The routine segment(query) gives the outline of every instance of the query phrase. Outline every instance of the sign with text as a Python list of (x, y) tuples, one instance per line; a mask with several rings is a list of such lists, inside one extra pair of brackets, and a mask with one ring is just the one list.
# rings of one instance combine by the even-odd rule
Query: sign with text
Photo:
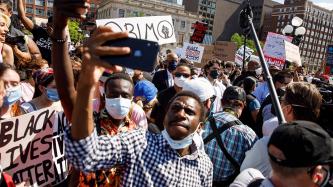
[(271, 32), (269, 32), (267, 36), (265, 44), (263, 50), (266, 61), (269, 65), (274, 65), (282, 69), (285, 63), (286, 58), (285, 49), (285, 45), (284, 41), (292, 42), (292, 37), (282, 35)]
[(326, 74), (333, 74), (333, 45), (328, 45), (326, 55)]
[(63, 135), (63, 129), (68, 123), (63, 112), (59, 112), (53, 107), (44, 109), (17, 117), (3, 120), (0, 121), (0, 155), (2, 168), (13, 177), (14, 184), (17, 184), (26, 181), (29, 186), (42, 186), (51, 185), (53, 186), (65, 180), (68, 172), (67, 161), (64, 156), (65, 152), (65, 147)]
[(160, 45), (170, 43), (175, 43), (176, 41), (174, 28), (172, 18), (171, 16), (151, 16), (149, 17), (136, 17), (124, 18), (106, 19), (96, 20), (97, 26), (110, 26), (115, 32), (119, 32), (128, 31), (130, 37), (140, 39), (148, 40), (158, 42)]
[[(240, 66), (244, 65), (243, 64), (244, 52), (244, 45), (243, 45), (236, 51), (235, 58), (235, 63)], [(255, 51), (250, 48), (246, 46), (245, 49), (245, 60), (247, 60), (253, 53)]]
[(208, 24), (203, 22), (198, 22), (198, 21), (194, 24), (193, 25), (194, 30), (193, 34), (190, 39), (192, 43), (193, 42), (202, 43), (206, 33), (206, 31), (208, 28)]
[(285, 42), (285, 50), (286, 60), (290, 62), (296, 66), (298, 67), (302, 65), (301, 58), (300, 54), (299, 47), (287, 41), (283, 41)]
[(197, 63), (201, 63), (201, 61), (204, 51), (204, 47), (202, 47), (196, 44), (192, 44), (184, 42), (183, 48), (183, 52), (181, 58), (184, 58), (190, 61)]

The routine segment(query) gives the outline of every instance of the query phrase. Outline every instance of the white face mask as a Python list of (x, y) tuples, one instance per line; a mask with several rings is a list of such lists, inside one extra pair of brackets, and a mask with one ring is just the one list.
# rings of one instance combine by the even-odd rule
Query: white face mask
[(131, 101), (130, 99), (122, 98), (105, 98), (105, 107), (110, 116), (111, 116), (115, 119), (119, 119), (117, 120), (123, 119), (125, 118), (129, 111), (131, 106)]
[(194, 137), (197, 133), (197, 131), (200, 125), (198, 125), (197, 129), (191, 134), (181, 140), (176, 140), (172, 139), (166, 130), (165, 128), (162, 132), (161, 132), (163, 136), (167, 141), (171, 147), (171, 148), (176, 150), (185, 148), (189, 146), (193, 143), (193, 139)]
[(182, 88), (184, 85), (188, 80), (188, 79), (182, 76), (180, 77), (176, 77), (175, 76), (174, 81), (177, 86)]
[(257, 76), (261, 75), (262, 73), (262, 68), (258, 68), (254, 70), (256, 71), (255, 72)]

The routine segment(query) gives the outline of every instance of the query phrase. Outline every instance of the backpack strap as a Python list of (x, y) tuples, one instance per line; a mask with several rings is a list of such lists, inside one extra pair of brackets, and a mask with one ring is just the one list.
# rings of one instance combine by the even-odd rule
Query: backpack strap
[(207, 136), (204, 140), (204, 144), (206, 144), (210, 141), (215, 138), (218, 145), (226, 157), (231, 163), (234, 167), (236, 169), (236, 173), (239, 173), (240, 169), (240, 165), (238, 163), (229, 153), (225, 147), (222, 140), (221, 135), (223, 132), (233, 126), (241, 124), (242, 123), (238, 120), (232, 121), (225, 124), (218, 129), (214, 118), (210, 118), (209, 120), (211, 128), (212, 128), (213, 132), (213, 133)]

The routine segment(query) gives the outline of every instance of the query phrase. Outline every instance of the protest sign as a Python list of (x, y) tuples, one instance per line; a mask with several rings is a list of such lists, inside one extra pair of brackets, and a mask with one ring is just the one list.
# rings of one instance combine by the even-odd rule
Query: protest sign
[(184, 42), (183, 48), (183, 52), (181, 57), (193, 62), (197, 63), (201, 63), (201, 61), (204, 51), (204, 47), (202, 47), (196, 44), (192, 44)]
[[(244, 50), (244, 45), (243, 45), (236, 51), (235, 58), (235, 63), (240, 66), (244, 65), (243, 64)], [(245, 49), (245, 60), (247, 60), (253, 53), (255, 51), (250, 48), (246, 46)]]
[(97, 26), (108, 26), (112, 27), (113, 31), (118, 32), (128, 31), (130, 37), (140, 39), (148, 40), (157, 42), (160, 44), (175, 43), (176, 41), (173, 23), (171, 16), (152, 16), (148, 17), (134, 17), (126, 18), (104, 19), (96, 20)]
[(67, 161), (64, 156), (65, 152), (65, 148), (63, 134), (63, 129), (68, 123), (63, 112), (57, 112), (55, 107), (51, 107), (17, 117), (3, 120), (1, 121), (0, 132), (0, 155), (2, 168), (13, 177), (14, 183), (18, 184), (26, 180), (29, 186), (42, 186), (51, 185), (53, 186), (65, 180), (68, 172)]
[(265, 44), (263, 50), (266, 61), (269, 65), (274, 65), (282, 69), (285, 63), (286, 58), (285, 49), (285, 45), (284, 41), (292, 42), (292, 37), (282, 35), (270, 32), (269, 32), (267, 36)]
[(181, 48), (177, 47), (175, 50), (175, 52), (180, 59), (183, 52), (183, 48)]
[(300, 52), (299, 51), (299, 47), (287, 41), (283, 41), (285, 42), (285, 50), (286, 60), (288, 61), (297, 67), (301, 66), (302, 65), (301, 60)]
[(197, 21), (195, 24), (193, 24), (194, 31), (193, 34), (190, 39), (192, 43), (193, 42), (202, 43), (206, 33), (206, 31), (208, 28), (208, 24), (206, 23)]
[(326, 74), (333, 74), (333, 45), (328, 45), (326, 55), (327, 53), (326, 58)]

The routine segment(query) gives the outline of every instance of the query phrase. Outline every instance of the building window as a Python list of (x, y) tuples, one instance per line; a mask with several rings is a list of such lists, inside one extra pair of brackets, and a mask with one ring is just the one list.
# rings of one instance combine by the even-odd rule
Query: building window
[(48, 0), (47, 3), (48, 8), (49, 7), (53, 7), (53, 2), (55, 1), (51, 0)]
[(140, 14), (136, 11), (133, 11), (132, 16), (134, 17), (138, 17), (139, 15)]
[(35, 3), (35, 5), (44, 6), (45, 6), (45, 1), (43, 0), (36, 0)]
[(36, 8), (36, 15), (44, 16), (45, 14), (44, 9), (42, 9)]
[(29, 4), (33, 4), (33, 0), (27, 0), (26, 3)]
[(123, 9), (119, 9), (118, 12), (118, 17), (125, 17), (125, 10)]
[(33, 14), (34, 13), (33, 8), (30, 7), (26, 7), (26, 12), (29, 13)]
[(53, 10), (52, 9), (48, 9), (47, 11), (47, 15), (48, 17), (53, 16)]
[(185, 21), (181, 21), (181, 28), (183, 28), (184, 29), (186, 25)]

